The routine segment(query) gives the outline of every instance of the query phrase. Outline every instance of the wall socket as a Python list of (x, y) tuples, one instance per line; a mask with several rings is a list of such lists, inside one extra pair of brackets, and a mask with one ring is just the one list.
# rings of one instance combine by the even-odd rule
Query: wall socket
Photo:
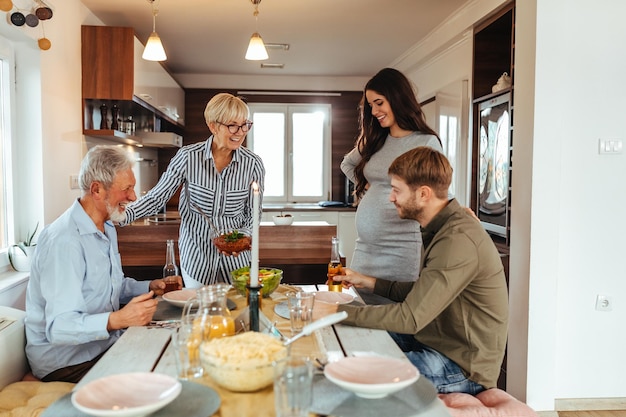
[(598, 311), (612, 311), (613, 300), (610, 296), (602, 295), (598, 294), (600, 295), (597, 295), (595, 309)]
[(78, 176), (76, 175), (71, 175), (70, 178), (70, 189), (79, 189), (78, 178)]

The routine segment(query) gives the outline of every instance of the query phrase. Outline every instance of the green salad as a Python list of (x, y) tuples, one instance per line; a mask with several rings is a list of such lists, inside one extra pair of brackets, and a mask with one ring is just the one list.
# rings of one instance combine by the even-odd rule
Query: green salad
[[(279, 269), (271, 268), (259, 268), (259, 280), (262, 284), (261, 293), (263, 297), (268, 297), (279, 285), (282, 279), (283, 271)], [(246, 286), (249, 284), (250, 276), (250, 266), (246, 266), (231, 272), (233, 286), (237, 289), (240, 294), (246, 296), (247, 292)]]

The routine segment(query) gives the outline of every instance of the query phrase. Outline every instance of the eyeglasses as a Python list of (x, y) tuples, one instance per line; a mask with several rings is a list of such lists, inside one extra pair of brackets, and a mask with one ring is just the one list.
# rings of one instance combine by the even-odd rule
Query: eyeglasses
[(232, 134), (236, 134), (239, 130), (240, 128), (243, 133), (247, 133), (251, 128), (253, 124), (254, 123), (250, 121), (246, 121), (245, 123), (241, 125), (233, 124), (227, 124), (229, 125), (220, 122), (216, 122), (219, 124), (224, 126), (228, 128), (229, 132)]

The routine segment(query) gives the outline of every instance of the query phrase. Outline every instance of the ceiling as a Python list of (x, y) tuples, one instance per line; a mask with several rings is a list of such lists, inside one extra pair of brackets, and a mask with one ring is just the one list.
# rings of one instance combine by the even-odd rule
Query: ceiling
[[(255, 22), (253, 0), (155, 0), (159, 10), (155, 27), (162, 40), (168, 57), (164, 64), (171, 74), (285, 75), (308, 76), (354, 76), (369, 77), (382, 68), (390, 65), (469, 0), (263, 0), (259, 5), (258, 22)], [(152, 30), (152, 12), (149, 0), (81, 0), (84, 5), (107, 26), (133, 26), (138, 37), (144, 44)], [(289, 43), (289, 51), (269, 49), (270, 58), (266, 61), (246, 61), (244, 57), (250, 36), (258, 29), (265, 43)], [(260, 62), (285, 64), (283, 69), (261, 69)]]

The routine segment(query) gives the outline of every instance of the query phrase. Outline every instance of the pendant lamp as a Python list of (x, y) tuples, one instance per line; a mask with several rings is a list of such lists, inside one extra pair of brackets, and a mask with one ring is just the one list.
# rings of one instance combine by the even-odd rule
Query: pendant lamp
[(257, 31), (252, 34), (245, 57), (246, 60), (267, 60), (269, 57), (264, 43), (258, 31), (258, 6), (261, 0), (250, 0), (254, 5), (255, 9), (253, 14), (255, 18)]
[(156, 17), (158, 13), (158, 5), (155, 6), (155, 1), (157, 2), (160, 0), (148, 0), (151, 4), (152, 8), (153, 22), (153, 29), (147, 41), (142, 57), (144, 60), (155, 61), (163, 61), (167, 59), (165, 51), (160, 38), (156, 31)]

